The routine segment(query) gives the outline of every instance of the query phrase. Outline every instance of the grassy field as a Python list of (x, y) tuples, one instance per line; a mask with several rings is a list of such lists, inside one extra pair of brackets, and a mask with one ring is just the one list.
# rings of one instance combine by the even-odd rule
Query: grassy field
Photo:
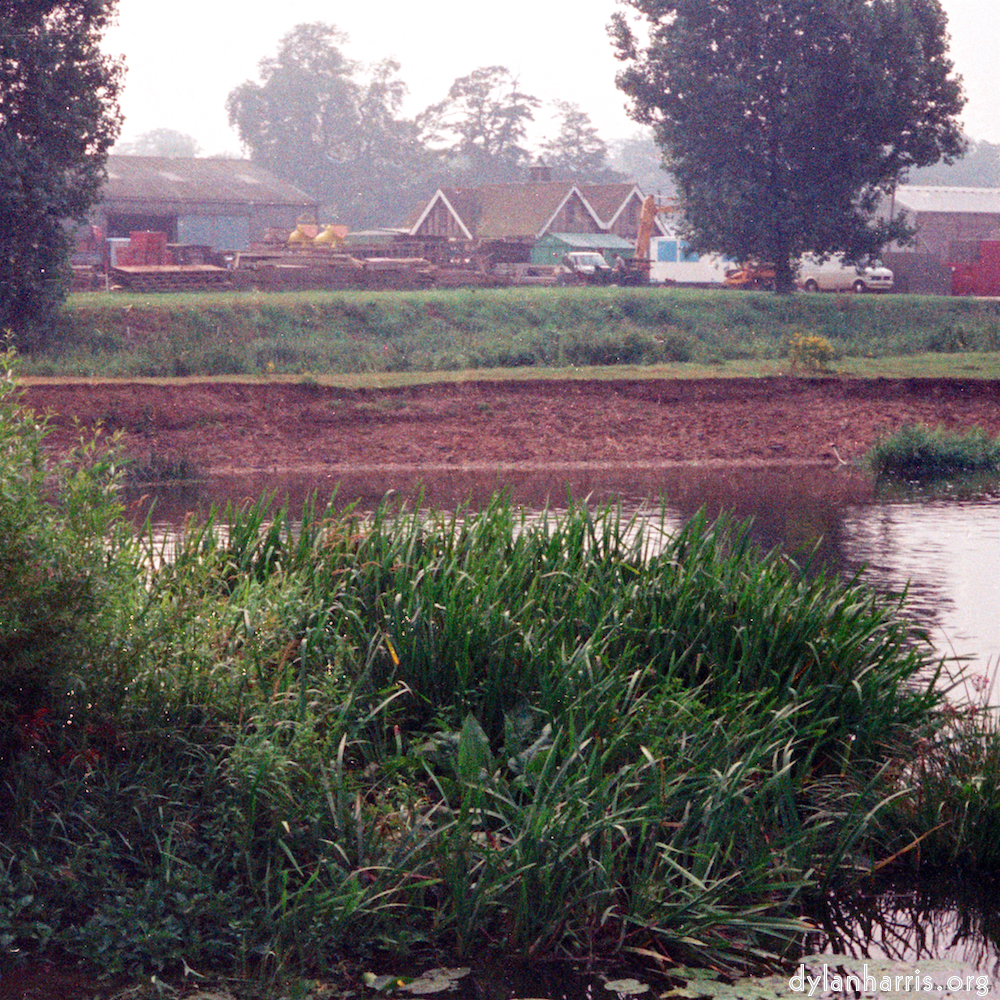
[(605, 368), (611, 366), (691, 375), (771, 373), (788, 365), (790, 345), (805, 336), (819, 337), (829, 345), (831, 369), (858, 374), (886, 374), (885, 364), (901, 374), (935, 374), (944, 368), (978, 377), (994, 377), (994, 353), (1000, 345), (1000, 310), (995, 302), (940, 297), (805, 295), (778, 297), (769, 294), (685, 289), (527, 289), (409, 292), (327, 292), (154, 295), (80, 295), (72, 297), (56, 324), (39, 343), (22, 349), (24, 375), (133, 377), (294, 375), (302, 377), (427, 373)]

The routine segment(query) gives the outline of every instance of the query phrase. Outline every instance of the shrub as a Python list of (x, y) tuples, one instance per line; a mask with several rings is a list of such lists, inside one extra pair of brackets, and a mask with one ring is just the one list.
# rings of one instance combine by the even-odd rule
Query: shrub
[(118, 580), (131, 574), (126, 561), (120, 558), (130, 543), (120, 528), (121, 507), (117, 494), (119, 475), (114, 453), (96, 440), (82, 441), (76, 452), (61, 462), (49, 461), (43, 448), (49, 429), (45, 418), (22, 407), (14, 376), (15, 358), (9, 350), (0, 360), (0, 533), (4, 545), (0, 554), (0, 724), (7, 730), (13, 718), (30, 716), (59, 699), (74, 676), (79, 676), (107, 646), (106, 616)]
[(827, 340), (821, 336), (797, 332), (789, 340), (789, 356), (793, 372), (800, 367), (807, 371), (812, 372), (826, 371), (834, 353), (833, 348)]

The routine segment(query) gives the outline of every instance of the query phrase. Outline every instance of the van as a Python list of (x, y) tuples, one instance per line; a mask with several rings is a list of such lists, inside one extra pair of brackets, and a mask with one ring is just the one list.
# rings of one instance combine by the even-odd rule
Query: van
[(796, 286), (805, 291), (850, 291), (855, 293), (891, 291), (894, 285), (894, 276), (892, 271), (877, 262), (871, 266), (846, 264), (841, 256), (831, 257), (822, 262), (812, 255), (806, 254), (801, 258), (796, 277)]

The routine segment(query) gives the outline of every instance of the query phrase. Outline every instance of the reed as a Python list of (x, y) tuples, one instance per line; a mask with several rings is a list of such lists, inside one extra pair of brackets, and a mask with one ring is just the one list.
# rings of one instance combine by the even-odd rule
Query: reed
[(950, 432), (940, 427), (932, 429), (924, 425), (906, 425), (890, 436), (876, 443), (867, 456), (867, 461), (876, 474), (910, 479), (943, 477), (952, 475), (1000, 471), (1000, 439), (992, 438), (980, 427), (965, 433)]
[(382, 506), (373, 513), (308, 507), (300, 519), (266, 501), (191, 525), (174, 553), (147, 548), (119, 619), (119, 667), (109, 679), (104, 660), (78, 663), (67, 707), (36, 733), (26, 732), (4, 771), (11, 806), (0, 849), (0, 930), (8, 947), (57, 947), (116, 971), (172, 970), (185, 962), (246, 971), (305, 970), (377, 948), (402, 952), (428, 946), (462, 956), (488, 947), (531, 957), (625, 954), (750, 967), (794, 937), (803, 894), (853, 874), (860, 856), (890, 849), (894, 834), (881, 826), (896, 766), (938, 716), (934, 658), (893, 602), (751, 546), (745, 526), (698, 517), (674, 531), (661, 510), (641, 519), (580, 505), (530, 518), (501, 497), (480, 511), (437, 513)]

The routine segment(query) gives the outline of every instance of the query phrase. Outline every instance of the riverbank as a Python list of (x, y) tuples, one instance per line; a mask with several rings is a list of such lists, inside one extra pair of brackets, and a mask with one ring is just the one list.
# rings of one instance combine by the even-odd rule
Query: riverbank
[(877, 441), (906, 425), (921, 424), (963, 432), (978, 426), (992, 436), (1000, 433), (1000, 382), (984, 379), (808, 377), (777, 376), (760, 378), (486, 379), (386, 387), (345, 388), (308, 380), (205, 381), (199, 380), (29, 382), (24, 389), (26, 405), (51, 415), (50, 449), (63, 452), (93, 427), (120, 434), (123, 452), (137, 462), (215, 474), (251, 471), (332, 473), (373, 469), (428, 471), (443, 468), (469, 470), (663, 466), (680, 463), (809, 464), (835, 465), (862, 457)]

